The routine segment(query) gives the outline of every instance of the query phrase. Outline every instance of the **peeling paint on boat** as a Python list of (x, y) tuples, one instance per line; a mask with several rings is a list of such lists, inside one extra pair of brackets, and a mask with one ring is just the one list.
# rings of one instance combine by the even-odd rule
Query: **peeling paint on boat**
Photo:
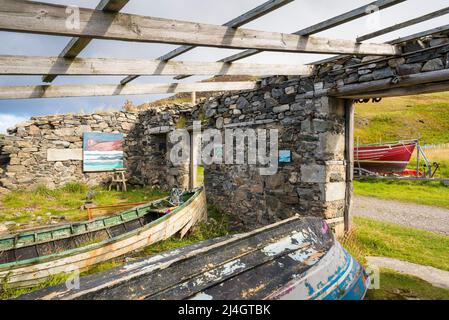
[(190, 299), (191, 300), (213, 300), (213, 297), (204, 293), (201, 292), (199, 293)]
[(307, 235), (304, 233), (294, 232), (293, 235), (284, 238), (278, 241), (263, 248), (262, 251), (268, 256), (274, 256), (279, 254), (285, 251), (298, 249), (302, 246), (304, 246), (304, 242), (303, 242)]

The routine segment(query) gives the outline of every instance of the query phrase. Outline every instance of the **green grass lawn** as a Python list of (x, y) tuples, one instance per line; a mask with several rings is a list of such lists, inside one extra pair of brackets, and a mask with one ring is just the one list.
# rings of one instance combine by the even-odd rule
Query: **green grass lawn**
[(441, 93), (389, 98), (385, 98), (379, 103), (357, 104), (355, 110), (355, 137), (359, 139), (361, 143), (375, 143), (381, 141), (393, 141), (409, 139), (420, 139), (422, 144), (436, 144), (449, 142), (449, 92)]
[(85, 210), (81, 210), (81, 206), (84, 204), (88, 191), (94, 191), (93, 201), (97, 205), (110, 205), (124, 203), (130, 203), (151, 201), (165, 196), (168, 194), (157, 189), (147, 188), (130, 188), (127, 192), (109, 191), (101, 187), (90, 188), (86, 185), (78, 183), (69, 183), (63, 187), (53, 190), (40, 186), (32, 191), (24, 191), (20, 190), (11, 192), (0, 197), (0, 222), (13, 221), (19, 224), (29, 224), (40, 220), (40, 224), (45, 224), (50, 216), (64, 216), (68, 221), (83, 220), (87, 218)]
[[(449, 237), (439, 235), (429, 232), (360, 217), (353, 217), (353, 229), (349, 235), (341, 240), (344, 247), (362, 264), (366, 264), (365, 256), (384, 256), (429, 266), (449, 271)], [(381, 269), (380, 278), (380, 289), (369, 290), (367, 299), (406, 299), (410, 298), (429, 299), (449, 299), (449, 290), (439, 289), (416, 277), (400, 274), (391, 270)]]
[(425, 300), (449, 300), (449, 290), (432, 286), (427, 282), (415, 277), (398, 273), (392, 270), (386, 269), (380, 269), (380, 288), (376, 290), (369, 290), (365, 299), (368, 300), (412, 300), (416, 299)]
[(356, 195), (375, 197), (384, 199), (404, 201), (405, 202), (412, 202), (420, 204), (443, 207), (449, 209), (449, 187), (440, 182), (399, 181), (377, 180), (363, 180), (359, 181), (354, 181), (354, 191)]

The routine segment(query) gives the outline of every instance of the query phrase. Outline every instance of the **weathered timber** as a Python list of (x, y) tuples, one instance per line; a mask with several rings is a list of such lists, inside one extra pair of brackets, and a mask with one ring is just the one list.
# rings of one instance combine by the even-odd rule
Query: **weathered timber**
[(0, 99), (21, 99), (44, 98), (78, 97), (87, 96), (103, 96), (126, 95), (135, 95), (161, 93), (171, 93), (190, 92), (195, 91), (199, 92), (218, 91), (228, 91), (251, 90), (257, 89), (259, 86), (257, 82), (202, 82), (200, 83), (182, 83), (160, 84), (131, 84), (123, 86), (119, 85), (49, 85), (27, 86), (6, 86), (0, 87)]
[[(59, 57), (70, 58), (74, 58), (91, 42), (91, 38), (85, 37), (76, 37), (71, 39), (64, 49), (63, 49), (59, 55)], [(117, 12), (121, 10), (130, 0), (101, 0), (99, 4), (94, 8), (97, 10), (101, 10), (107, 12)], [(43, 82), (52, 82), (56, 77), (56, 75), (45, 75), (42, 79)]]
[(351, 100), (346, 99), (344, 102), (345, 112), (345, 149), (346, 171), (346, 192), (345, 199), (344, 222), (344, 226), (345, 232), (349, 232), (351, 225), (351, 216), (353, 204), (353, 195), (354, 163), (354, 106)]
[(398, 30), (426, 21), (445, 15), (449, 13), (449, 7), (444, 8), (428, 14), (400, 23), (394, 25), (365, 35), (361, 36), (356, 39), (357, 42), (361, 42), (367, 40)]
[(445, 25), (439, 27), (430, 29), (425, 31), (413, 34), (408, 36), (395, 39), (388, 42), (388, 43), (393, 44), (398, 44), (406, 42), (411, 41), (424, 37), (440, 33), (444, 33), (449, 32), (449, 25)]
[(344, 97), (350, 97), (357, 96), (360, 94), (365, 94), (369, 95), (372, 92), (383, 90), (390, 90), (396, 88), (421, 85), (425, 83), (447, 81), (449, 78), (449, 69), (440, 70), (403, 76), (397, 76), (397, 77), (371, 81), (363, 83), (351, 84), (346, 85), (329, 89), (324, 91), (327, 94), (331, 96)]
[(18, 32), (24, 32), (66, 36), (85, 36), (93, 38), (129, 41), (195, 45), (226, 48), (259, 49), (270, 51), (292, 52), (329, 53), (339, 53), (369, 55), (396, 55), (401, 52), (396, 46), (385, 44), (360, 44), (348, 40), (308, 37), (271, 32), (259, 31), (247, 29), (236, 29), (227, 27), (174, 20), (119, 13), (113, 14), (84, 8), (80, 8), (80, 29), (71, 29), (66, 27), (67, 14), (64, 6), (20, 0), (0, 0), (0, 30)]
[(349, 99), (359, 99), (378, 98), (389, 97), (402, 96), (422, 94), (435, 93), (440, 92), (449, 91), (449, 81), (441, 81), (443, 82), (428, 83), (410, 86), (408, 87), (400, 87), (368, 92), (358, 92), (360, 93), (350, 95), (350, 94), (343, 95), (342, 97)]
[(42, 74), (57, 75), (124, 75), (128, 74), (137, 75), (176, 75), (183, 72), (190, 73), (196, 75), (249, 75), (260, 76), (277, 74), (278, 75), (311, 75), (313, 71), (312, 66), (277, 64), (260, 64), (203, 62), (181, 61), (168, 61), (136, 59), (81, 58), (77, 58), (71, 59), (56, 57), (22, 56), (0, 55), (0, 74), (5, 75), (38, 75)]
[[(293, 1), (294, 0), (270, 0), (231, 20), (222, 25), (233, 28), (237, 28), (273, 11)], [(169, 52), (158, 58), (158, 60), (167, 61), (172, 59), (195, 48), (194, 46), (183, 45)], [(122, 85), (126, 84), (132, 81), (139, 76), (131, 75), (121, 80)]]

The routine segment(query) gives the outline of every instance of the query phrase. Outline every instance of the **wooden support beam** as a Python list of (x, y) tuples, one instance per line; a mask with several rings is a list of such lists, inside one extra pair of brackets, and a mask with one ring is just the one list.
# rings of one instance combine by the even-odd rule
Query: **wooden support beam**
[[(69, 42), (59, 55), (59, 57), (70, 58), (74, 58), (90, 43), (92, 39), (87, 37), (74, 37)], [(100, 10), (107, 12), (117, 12), (121, 10), (130, 0), (101, 0), (95, 9)], [(57, 77), (54, 75), (45, 75), (42, 79), (43, 82), (51, 82)]]
[(93, 38), (128, 41), (182, 44), (227, 48), (246, 48), (285, 52), (336, 53), (371, 55), (397, 55), (401, 53), (397, 47), (387, 44), (358, 44), (353, 41), (336, 39), (306, 37), (286, 34), (245, 29), (235, 29), (221, 26), (174, 20), (119, 13), (113, 14), (91, 9), (80, 8), (80, 29), (67, 28), (66, 23), (67, 15), (65, 6), (20, 0), (0, 0), (0, 30), (8, 31), (36, 33), (63, 36), (85, 36)]
[[(446, 25), (442, 26), (417, 33), (404, 37), (398, 38), (387, 42), (387, 44), (398, 45), (403, 43), (412, 41), (417, 40), (424, 37), (429, 36), (436, 34), (443, 33), (448, 33), (449, 31), (449, 25)], [(335, 56), (310, 63), (309, 65), (317, 65), (329, 63), (338, 60), (342, 58), (347, 57), (346, 55), (337, 55), (339, 56)]]
[(350, 231), (351, 221), (352, 216), (353, 198), (353, 191), (354, 169), (354, 108), (353, 104), (351, 100), (346, 99), (340, 103), (344, 103), (345, 113), (345, 149), (346, 171), (346, 193), (345, 198), (344, 221), (344, 229), (345, 233)]
[[(228, 27), (235, 28), (239, 27), (252, 21), (277, 9), (295, 0), (270, 0), (233, 19), (222, 25)], [(177, 48), (158, 58), (158, 60), (167, 61), (172, 59), (195, 48), (195, 46), (184, 45)], [(129, 76), (120, 81), (122, 85), (126, 84), (132, 81), (139, 76)]]
[(443, 81), (441, 82), (435, 82), (416, 85), (410, 86), (387, 89), (376, 91), (361, 93), (350, 95), (344, 95), (345, 98), (350, 99), (362, 99), (377, 98), (392, 97), (412, 95), (433, 93), (444, 92), (449, 91), (449, 81)]
[(426, 21), (445, 15), (449, 13), (449, 7), (444, 8), (431, 13), (415, 18), (389, 27), (361, 36), (356, 39), (357, 42), (361, 42), (367, 40), (386, 34), (420, 23)]
[(435, 28), (434, 28), (421, 32), (413, 34), (408, 36), (395, 39), (388, 42), (386, 43), (395, 45), (410, 41), (416, 40), (421, 38), (424, 37), (440, 33), (445, 33), (449, 32), (449, 24), (447, 25), (442, 26)]
[(327, 90), (326, 94), (332, 96), (343, 98), (351, 98), (363, 95), (367, 96), (376, 97), (370, 92), (385, 90), (387, 91), (396, 88), (414, 86), (418, 86), (427, 83), (446, 81), (449, 79), (449, 68), (437, 71), (427, 72), (404, 76), (395, 77), (394, 79), (390, 78), (354, 84), (345, 85), (340, 87), (332, 88)]
[(258, 82), (201, 82), (199, 83), (181, 83), (159, 84), (130, 84), (125, 86), (117, 85), (62, 85), (58, 86), (54, 85), (22, 86), (4, 86), (0, 87), (0, 99), (21, 99), (44, 98), (82, 97), (93, 96), (137, 95), (152, 94), (189, 92), (224, 91), (254, 90), (259, 88)]
[(20, 56), (0, 55), (0, 75), (40, 75), (44, 74), (53, 75), (166, 75), (176, 75), (182, 73), (187, 73), (197, 75), (252, 75), (256, 76), (275, 75), (311, 75), (313, 71), (313, 67), (300, 65), (272, 64), (223, 63), (213, 62), (169, 61), (134, 59), (81, 58), (68, 59), (56, 57)]
[[(407, 0), (381, 0), (379, 1), (375, 1), (367, 5), (365, 5), (355, 9), (329, 19), (309, 27), (300, 30), (294, 33), (295, 35), (308, 36), (319, 32), (324, 31), (343, 24), (357, 19), (367, 15), (368, 14), (367, 10), (370, 6), (374, 6), (382, 10), (406, 1)], [(219, 60), (219, 62), (232, 62), (236, 61), (252, 56), (264, 51), (261, 50), (249, 49)], [(178, 80), (183, 79), (189, 77), (189, 75), (181, 75), (174, 78)]]

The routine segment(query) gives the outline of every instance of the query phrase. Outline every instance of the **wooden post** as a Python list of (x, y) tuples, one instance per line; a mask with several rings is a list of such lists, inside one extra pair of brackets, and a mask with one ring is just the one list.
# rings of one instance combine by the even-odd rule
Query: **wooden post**
[(191, 96), (192, 101), (192, 105), (196, 105), (196, 91), (192, 91)]
[(346, 171), (346, 195), (345, 199), (344, 222), (344, 227), (346, 233), (350, 230), (350, 222), (352, 210), (353, 193), (354, 159), (354, 106), (352, 100), (344, 99), (345, 113), (345, 149)]

